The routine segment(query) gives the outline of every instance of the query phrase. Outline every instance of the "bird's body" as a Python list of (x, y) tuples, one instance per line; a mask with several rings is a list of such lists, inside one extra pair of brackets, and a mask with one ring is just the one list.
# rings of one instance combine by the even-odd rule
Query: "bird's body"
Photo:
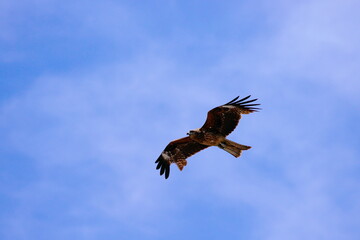
[(241, 114), (248, 114), (259, 109), (253, 106), (256, 106), (260, 104), (248, 104), (257, 100), (255, 99), (246, 101), (250, 96), (244, 98), (237, 101), (238, 97), (223, 105), (215, 108), (209, 111), (206, 122), (204, 124), (200, 129), (190, 130), (187, 137), (175, 140), (169, 143), (156, 161), (157, 165), (156, 169), (160, 169), (160, 175), (165, 174), (165, 178), (168, 178), (170, 171), (170, 164), (175, 163), (181, 171), (187, 163), (186, 158), (210, 146), (217, 146), (238, 158), (241, 154), (242, 150), (247, 150), (251, 148), (250, 146), (242, 145), (227, 139), (226, 138), (236, 127), (241, 118)]
[(188, 134), (190, 138), (191, 139), (201, 144), (208, 146), (217, 146), (222, 142), (225, 140), (225, 136), (219, 133), (213, 132), (204, 131), (200, 129), (195, 129), (197, 130), (191, 130)]

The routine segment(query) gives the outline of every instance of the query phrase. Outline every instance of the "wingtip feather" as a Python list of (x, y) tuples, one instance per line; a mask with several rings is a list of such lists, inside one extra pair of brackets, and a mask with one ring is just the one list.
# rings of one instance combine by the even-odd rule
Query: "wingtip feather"
[[(242, 109), (247, 111), (247, 113), (253, 112), (257, 112), (258, 110), (262, 110), (259, 108), (253, 106), (261, 105), (259, 104), (248, 104), (254, 102), (259, 99), (256, 98), (256, 99), (247, 100), (248, 99), (252, 96), (250, 95), (247, 96), (239, 100), (236, 100), (240, 97), (239, 96), (231, 101), (223, 105), (230, 105), (242, 108)], [(247, 101), (245, 101), (246, 99)]]
[(166, 165), (165, 175), (165, 179), (168, 179), (170, 172), (170, 165), (168, 165), (167, 167)]
[(225, 104), (225, 105), (234, 103), (239, 97), (238, 95), (237, 97)]
[(166, 180), (169, 176), (170, 172), (170, 163), (166, 160), (164, 159), (162, 155), (160, 155), (158, 159), (154, 162), (157, 163), (156, 170), (159, 170), (160, 168), (160, 176), (165, 174), (165, 178)]

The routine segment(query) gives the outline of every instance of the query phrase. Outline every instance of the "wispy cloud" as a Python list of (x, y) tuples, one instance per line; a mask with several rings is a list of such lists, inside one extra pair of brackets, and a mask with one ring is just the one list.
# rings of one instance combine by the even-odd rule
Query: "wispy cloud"
[[(32, 80), (32, 84), (3, 101), (0, 110), (1, 148), (5, 161), (2, 176), (12, 187), (3, 188), (4, 202), (11, 212), (3, 211), (1, 234), (8, 239), (45, 236), (53, 239), (73, 236), (98, 239), (102, 236), (126, 236), (136, 239), (162, 239), (170, 235), (180, 239), (203, 235), (207, 236), (223, 230), (219, 226), (232, 226), (224, 236), (252, 239), (354, 239), (358, 234), (359, 194), (356, 187), (359, 181), (359, 157), (357, 131), (358, 82), (356, 78), (359, 50), (356, 44), (360, 35), (355, 28), (355, 0), (343, 4), (337, 1), (310, 1), (294, 5), (275, 2), (272, 8), (264, 3), (259, 11), (265, 13), (269, 29), (259, 29), (242, 42), (229, 29), (223, 37), (206, 31), (198, 35), (190, 29), (164, 33), (146, 30), (148, 16), (131, 4), (120, 5), (110, 2), (93, 6), (87, 5), (83, 14), (79, 14), (82, 5), (66, 4), (60, 11), (79, 24), (85, 36), (101, 35), (98, 41), (113, 39), (123, 41), (124, 45), (115, 47), (114, 52), (120, 54), (124, 46), (136, 46), (121, 36), (129, 32), (128, 38), (143, 43), (131, 53), (129, 58), (114, 57), (90, 66), (86, 65), (60, 74), (45, 70)], [(169, 141), (184, 136), (187, 130), (201, 126), (209, 109), (225, 102), (239, 94), (250, 94), (258, 98), (263, 108), (261, 112), (244, 117), (237, 130), (229, 138), (254, 147), (238, 160), (216, 148), (208, 149), (189, 159), (189, 164), (182, 173), (172, 167), (170, 180), (162, 179), (155, 170), (154, 161)], [(235, 8), (226, 10), (229, 15), (223, 23), (241, 27)], [(66, 22), (56, 11), (58, 4), (48, 5), (38, 2), (45, 10)], [(98, 21), (93, 17), (94, 13), (105, 15)], [(200, 225), (205, 222), (210, 226), (207, 232)], [(170, 10), (177, 14), (177, 6), (174, 2)], [(217, 56), (216, 60), (207, 60), (209, 56)], [(247, 9), (256, 8), (249, 3)]]

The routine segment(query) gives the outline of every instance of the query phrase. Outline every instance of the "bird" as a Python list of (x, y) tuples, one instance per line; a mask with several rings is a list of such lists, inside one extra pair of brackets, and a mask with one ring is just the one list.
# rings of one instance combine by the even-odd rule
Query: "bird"
[(190, 130), (187, 134), (188, 136), (170, 142), (165, 148), (155, 162), (157, 164), (156, 169), (160, 171), (160, 175), (165, 174), (165, 180), (169, 177), (171, 164), (175, 163), (181, 172), (187, 164), (187, 158), (202, 150), (203, 150), (211, 146), (216, 146), (226, 151), (235, 157), (240, 157), (243, 150), (247, 150), (251, 148), (250, 146), (239, 144), (226, 138), (237, 126), (241, 118), (241, 114), (247, 114), (257, 112), (261, 109), (256, 106), (261, 104), (252, 103), (258, 99), (247, 100), (252, 96), (250, 95), (239, 100), (239, 96), (235, 98), (227, 103), (212, 109), (207, 113), (207, 119), (201, 128)]

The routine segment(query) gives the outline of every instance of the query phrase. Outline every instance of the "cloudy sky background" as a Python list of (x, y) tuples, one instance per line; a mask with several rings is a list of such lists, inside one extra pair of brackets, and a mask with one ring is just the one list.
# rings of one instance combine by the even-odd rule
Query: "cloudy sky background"
[[(360, 126), (360, 29), (359, 0), (268, 1), (108, 1), (4, 0), (0, 4), (0, 237), (5, 240), (24, 239), (288, 239), (358, 239), (360, 235)], [(236, 97), (249, 95), (259, 99), (263, 111), (244, 116), (236, 131), (228, 138), (254, 147), (237, 159), (217, 148), (210, 148), (190, 158), (182, 173), (173, 165), (169, 180), (164, 180), (155, 169), (154, 162), (169, 141), (185, 136), (186, 131), (203, 125), (207, 111)]]

